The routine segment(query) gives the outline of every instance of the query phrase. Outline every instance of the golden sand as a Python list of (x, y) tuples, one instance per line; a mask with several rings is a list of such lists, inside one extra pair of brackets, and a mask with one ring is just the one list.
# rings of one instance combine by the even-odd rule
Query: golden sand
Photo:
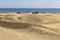
[(9, 13), (0, 13), (0, 40), (60, 40), (60, 14), (49, 14), (51, 13), (44, 14), (40, 14), (42, 13), (38, 14), (29, 14), (31, 13), (27, 14), (23, 14)]

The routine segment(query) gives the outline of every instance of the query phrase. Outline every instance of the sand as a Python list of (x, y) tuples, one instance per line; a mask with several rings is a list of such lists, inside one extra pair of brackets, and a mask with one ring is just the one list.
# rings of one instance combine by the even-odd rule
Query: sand
[(9, 13), (0, 13), (0, 40), (60, 40), (60, 14), (52, 14), (48, 13), (44, 14), (38, 13), (40, 14), (29, 14), (31, 13), (27, 14), (26, 13), (24, 14)]

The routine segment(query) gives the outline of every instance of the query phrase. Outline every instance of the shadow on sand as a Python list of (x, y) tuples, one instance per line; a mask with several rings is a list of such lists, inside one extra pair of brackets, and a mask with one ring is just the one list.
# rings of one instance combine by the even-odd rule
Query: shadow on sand
[(7, 28), (18, 29), (22, 29), (30, 27), (28, 26), (33, 26), (31, 24), (21, 23), (16, 23), (3, 21), (0, 21), (0, 26), (2, 26)]

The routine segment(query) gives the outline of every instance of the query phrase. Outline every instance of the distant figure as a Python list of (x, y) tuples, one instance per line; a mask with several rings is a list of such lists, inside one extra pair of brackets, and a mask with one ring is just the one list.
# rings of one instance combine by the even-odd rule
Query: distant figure
[(38, 12), (32, 12), (32, 14), (38, 14)]
[(17, 12), (17, 14), (20, 14), (20, 12)]

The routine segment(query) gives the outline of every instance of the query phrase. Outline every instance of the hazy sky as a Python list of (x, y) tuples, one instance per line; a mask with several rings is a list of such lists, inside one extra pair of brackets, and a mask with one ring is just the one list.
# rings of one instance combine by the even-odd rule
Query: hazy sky
[(0, 0), (0, 8), (60, 8), (60, 0)]

